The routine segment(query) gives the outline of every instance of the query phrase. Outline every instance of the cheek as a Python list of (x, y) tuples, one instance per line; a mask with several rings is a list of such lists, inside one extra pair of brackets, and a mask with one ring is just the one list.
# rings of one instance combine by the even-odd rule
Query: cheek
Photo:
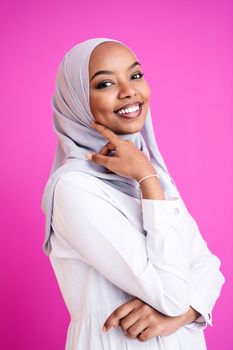
[(150, 98), (151, 92), (149, 85), (146, 83), (144, 89), (144, 95), (148, 100)]
[(141, 95), (145, 98), (144, 99), (148, 100), (150, 98), (151, 92), (150, 87), (146, 79), (145, 78), (142, 82), (142, 84), (140, 86), (140, 91)]
[(149, 86), (148, 87), (148, 98), (150, 98), (151, 94), (151, 90)]
[(101, 124), (107, 127), (109, 127), (108, 123), (110, 122), (111, 124), (112, 120), (112, 113), (114, 108), (109, 100), (106, 96), (101, 95), (92, 95), (92, 97), (90, 97), (90, 108), (93, 116), (96, 121)]
[(94, 114), (95, 108), (95, 102), (92, 94), (91, 93), (90, 91), (89, 93), (89, 97), (90, 105), (90, 109), (92, 113), (93, 114)]
[(99, 100), (94, 97), (91, 97), (90, 100), (90, 106), (91, 112), (93, 116), (96, 120), (98, 120), (98, 116), (100, 112), (100, 105)]
[(93, 94), (90, 98), (90, 105), (92, 113), (105, 112), (109, 112), (110, 109), (112, 111), (114, 107), (113, 102), (111, 97), (106, 94), (102, 95), (103, 94)]

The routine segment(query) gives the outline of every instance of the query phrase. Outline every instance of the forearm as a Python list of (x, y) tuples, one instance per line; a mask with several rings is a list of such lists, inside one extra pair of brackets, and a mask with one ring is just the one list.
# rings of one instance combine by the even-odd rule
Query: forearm
[(195, 321), (200, 315), (197, 311), (190, 306), (187, 312), (186, 312), (182, 315), (174, 317), (163, 315), (163, 317), (161, 321), (163, 326), (161, 332), (157, 335), (168, 335), (173, 333), (180, 329), (180, 328), (189, 324)]
[[(155, 176), (152, 176), (145, 179), (140, 183), (141, 193), (141, 199), (162, 200), (166, 200), (165, 194), (164, 193), (159, 179)], [(181, 327), (188, 324), (192, 323), (201, 316), (201, 314), (190, 306), (187, 312), (182, 315), (175, 317), (174, 321)], [(137, 182), (145, 176), (152, 174), (156, 174), (156, 171), (152, 169), (146, 169), (148, 170), (143, 172), (145, 173), (140, 173), (136, 178)]]

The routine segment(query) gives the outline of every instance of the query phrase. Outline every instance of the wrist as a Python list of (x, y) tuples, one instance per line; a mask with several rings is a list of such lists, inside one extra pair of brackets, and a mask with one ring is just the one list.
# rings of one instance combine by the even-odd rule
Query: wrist
[(138, 182), (144, 177), (150, 175), (156, 175), (157, 173), (155, 169), (154, 168), (150, 170), (150, 169), (147, 170), (139, 173), (134, 177), (137, 182)]
[(162, 188), (160, 183), (160, 179), (155, 176), (150, 176), (152, 177), (149, 177), (140, 182), (140, 184), (141, 198), (144, 199), (166, 200), (165, 195)]
[(195, 321), (199, 316), (200, 318), (200, 313), (191, 307), (190, 307), (188, 311), (184, 314), (180, 316), (181, 318), (182, 325), (186, 325), (191, 323)]

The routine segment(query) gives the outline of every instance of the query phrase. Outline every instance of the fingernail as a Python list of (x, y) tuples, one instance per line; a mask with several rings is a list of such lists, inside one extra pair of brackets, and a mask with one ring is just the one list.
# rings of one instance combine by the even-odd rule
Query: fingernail
[(92, 154), (91, 153), (87, 153), (86, 156), (87, 159), (91, 160), (92, 158)]
[(102, 329), (105, 333), (106, 331), (106, 327), (104, 325)]
[(95, 121), (92, 121), (91, 124), (93, 126), (95, 126)]

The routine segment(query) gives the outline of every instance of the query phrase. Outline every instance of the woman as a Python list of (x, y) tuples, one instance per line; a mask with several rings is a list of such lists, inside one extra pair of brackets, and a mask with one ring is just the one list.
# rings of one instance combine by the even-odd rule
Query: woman
[(206, 348), (203, 330), (211, 321), (212, 310), (225, 280), (219, 269), (221, 261), (210, 252), (199, 231), (198, 226), (186, 207), (160, 153), (155, 140), (149, 107), (150, 89), (143, 75), (142, 68), (135, 55), (128, 47), (116, 40), (104, 38), (93, 38), (74, 46), (65, 56), (59, 66), (52, 106), (54, 113), (54, 126), (59, 142), (51, 173), (43, 194), (42, 207), (46, 217), (46, 234), (43, 250), (49, 257), (71, 318), (67, 335), (66, 350), (85, 350), (168, 349), (201, 350)]

